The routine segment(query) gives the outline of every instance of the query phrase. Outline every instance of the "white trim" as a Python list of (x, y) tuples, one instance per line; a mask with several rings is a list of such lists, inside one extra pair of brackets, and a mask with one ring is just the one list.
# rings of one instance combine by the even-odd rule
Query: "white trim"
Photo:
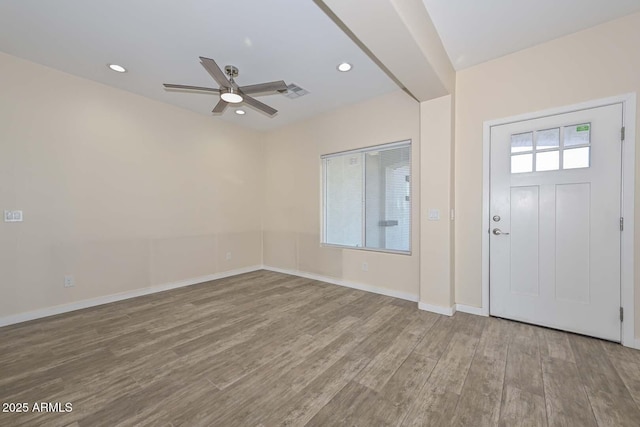
[(628, 346), (639, 350), (640, 350), (640, 338), (636, 339), (635, 340), (635, 345), (633, 346)]
[(350, 150), (332, 153), (324, 154), (320, 156), (322, 160), (341, 156), (371, 152), (376, 151), (382, 151), (405, 147), (410, 147), (412, 144), (412, 140), (410, 139), (400, 141), (376, 145)]
[(634, 214), (636, 113), (636, 93), (627, 94), (536, 112), (500, 119), (485, 121), (483, 125), (483, 196), (482, 219), (482, 306), (481, 310), (484, 315), (489, 315), (489, 215), (490, 202), (489, 198), (490, 186), (490, 151), (491, 127), (517, 122), (524, 121), (619, 103), (623, 103), (623, 123), (626, 129), (625, 141), (623, 145), (623, 173), (622, 214), (624, 218), (624, 230), (621, 235), (621, 304), (624, 309), (624, 321), (622, 325), (621, 341), (624, 346), (639, 348), (638, 342), (635, 338), (634, 325)]
[(419, 301), (418, 308), (421, 310), (431, 312), (438, 314), (449, 316), (453, 316), (456, 311), (456, 306), (454, 305), (450, 307), (445, 307), (428, 304)]
[(490, 263), (489, 258), (489, 236), (490, 194), (490, 158), (491, 126), (494, 125), (490, 122), (484, 122), (483, 131), (483, 196), (482, 219), (482, 287), (481, 308), (483, 315), (489, 316), (490, 312), (489, 299), (489, 267)]
[(455, 306), (455, 310), (457, 311), (480, 316), (487, 317), (489, 313), (485, 314), (483, 309), (479, 307), (470, 306), (462, 304), (456, 304)]
[(636, 113), (636, 93), (625, 95), (623, 103), (623, 124), (625, 128), (625, 140), (622, 147), (623, 164), (622, 169), (622, 215), (624, 219), (624, 229), (621, 234), (621, 305), (624, 309), (624, 318), (621, 337), (623, 346), (631, 346), (635, 344), (635, 348), (640, 349), (640, 340), (636, 340), (634, 328), (635, 307), (634, 300), (634, 229), (635, 163)]
[(388, 289), (366, 284), (354, 282), (322, 275), (295, 270), (291, 270), (268, 266), (263, 266), (263, 269), (266, 270), (320, 281), (336, 285), (374, 293), (410, 301), (414, 302), (418, 302), (418, 295)]
[(7, 316), (0, 318), (0, 327), (65, 313), (119, 301), (156, 293), (197, 284), (251, 272), (261, 270), (262, 265), (258, 265), (222, 272), (200, 277), (164, 284), (94, 298), (55, 306)]
[[(406, 140), (371, 146), (340, 152), (321, 155), (320, 159), (321, 163), (320, 206), (320, 219), (321, 232), (320, 246), (334, 248), (385, 253), (403, 255), (412, 255), (413, 245), (413, 239), (411, 239), (414, 225), (413, 210), (413, 199), (414, 189), (413, 180), (414, 169), (413, 165), (414, 157), (414, 146), (412, 138)], [(355, 246), (327, 243), (327, 221), (326, 217), (327, 195), (327, 174), (326, 161), (332, 158), (347, 156), (357, 154), (364, 154), (371, 152), (386, 151), (401, 148), (409, 148), (409, 165), (410, 173), (409, 177), (410, 195), (409, 201), (411, 206), (410, 210), (409, 233), (409, 246), (408, 250), (397, 250), (381, 248), (375, 248), (366, 246), (366, 222), (364, 216), (366, 209), (366, 160), (364, 156), (361, 157), (362, 178), (362, 210), (363, 214), (361, 228), (362, 226), (361, 246)]]
[[(381, 253), (400, 255), (412, 255), (411, 249), (407, 251), (387, 249), (373, 248), (368, 247), (350, 246), (336, 244), (324, 243), (321, 242), (321, 247), (334, 248), (338, 249), (353, 250), (374, 252)], [(363, 220), (363, 227), (367, 225), (365, 223)]]

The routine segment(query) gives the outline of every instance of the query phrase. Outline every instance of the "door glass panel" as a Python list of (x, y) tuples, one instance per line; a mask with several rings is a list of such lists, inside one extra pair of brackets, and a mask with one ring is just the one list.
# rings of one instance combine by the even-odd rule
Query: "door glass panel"
[(511, 152), (514, 153), (525, 152), (533, 150), (533, 132), (524, 133), (511, 135)]
[(586, 145), (590, 143), (590, 123), (585, 123), (587, 124), (582, 124), (564, 127), (564, 147), (569, 147), (581, 145)]
[[(515, 134), (510, 135), (511, 151), (511, 173), (527, 173), (532, 172), (557, 171), (563, 169), (573, 169), (590, 167), (590, 139), (591, 123), (581, 124), (563, 127), (563, 144), (560, 144), (561, 134), (561, 128), (544, 129)], [(533, 161), (535, 155), (535, 167)]]
[(560, 139), (560, 131), (559, 127), (554, 129), (542, 130), (536, 132), (536, 148), (539, 150), (550, 148), (558, 148)]
[(550, 151), (548, 152), (538, 152), (536, 155), (536, 171), (550, 171), (559, 170), (559, 151)]
[(525, 154), (523, 155), (515, 155), (511, 157), (511, 173), (525, 173), (533, 171), (533, 154)]
[(568, 169), (585, 168), (590, 166), (590, 147), (582, 147), (580, 148), (570, 149), (564, 150), (563, 155), (563, 169)]

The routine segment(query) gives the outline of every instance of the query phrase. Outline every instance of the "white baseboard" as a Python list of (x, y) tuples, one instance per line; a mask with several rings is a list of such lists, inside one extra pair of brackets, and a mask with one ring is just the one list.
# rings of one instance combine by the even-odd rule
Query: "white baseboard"
[(482, 308), (475, 307), (462, 304), (456, 304), (456, 311), (458, 311), (470, 314), (486, 317), (488, 317), (488, 314), (485, 314)]
[(0, 327), (32, 320), (73, 311), (137, 297), (179, 288), (237, 275), (255, 271), (263, 269), (261, 265), (257, 265), (213, 274), (205, 276), (178, 281), (120, 293), (103, 296), (85, 300), (55, 306), (18, 314), (0, 317)]
[(442, 315), (451, 316), (456, 313), (456, 306), (447, 307), (437, 306), (421, 302), (419, 302), (418, 306), (420, 310), (427, 311)]
[(481, 308), (460, 304), (455, 304), (450, 307), (446, 307), (433, 305), (421, 302), (419, 302), (419, 309), (422, 310), (444, 315), (451, 316), (457, 311), (480, 316), (487, 316)]
[(407, 293), (355, 282), (348, 281), (336, 278), (301, 271), (284, 269), (268, 266), (263, 266), (263, 269), (275, 272), (292, 275), (333, 284), (346, 287), (374, 293), (410, 301), (414, 302), (418, 302), (418, 295)]

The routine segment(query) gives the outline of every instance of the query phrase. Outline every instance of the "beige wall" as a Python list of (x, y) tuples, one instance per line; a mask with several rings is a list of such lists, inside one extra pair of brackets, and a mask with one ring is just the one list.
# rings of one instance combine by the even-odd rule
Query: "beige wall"
[[(411, 297), (432, 305), (448, 307), (455, 303), (479, 307), (481, 298), (482, 125), (484, 121), (640, 90), (640, 53), (634, 43), (640, 39), (640, 13), (458, 72), (455, 94), (419, 104), (401, 90), (265, 134), (254, 133), (229, 124), (0, 54), (0, 130), (0, 209), (24, 209), (25, 223), (0, 225), (0, 316), (261, 264), (327, 276)], [(412, 139), (412, 256), (320, 247), (320, 155), (406, 139)], [(640, 335), (640, 271), (636, 271), (636, 333)], [(427, 208), (440, 208), (440, 222), (426, 222)], [(74, 274), (77, 287), (66, 289), (62, 286), (64, 274)], [(640, 227), (636, 228), (636, 266), (640, 266)], [(448, 220), (449, 209), (456, 206), (455, 228)], [(636, 211), (640, 216), (640, 194), (636, 194)], [(636, 193), (640, 193), (640, 178), (636, 173)], [(369, 272), (361, 271), (362, 262), (368, 262)], [(640, 164), (640, 150), (636, 150), (636, 164)], [(450, 284), (455, 281), (455, 296)]]
[[(632, 92), (640, 92), (640, 52), (637, 45), (640, 38), (640, 14), (636, 14), (462, 71), (457, 74), (456, 91), (456, 138), (455, 149), (456, 207), (457, 211), (455, 245), (456, 302), (478, 307), (481, 303), (481, 230), (482, 186), (482, 128), (485, 121)], [(636, 335), (640, 334), (640, 227), (636, 227), (635, 243)], [(636, 198), (636, 225), (640, 217), (640, 168), (636, 166)], [(640, 163), (640, 150), (636, 150), (636, 165)], [(640, 141), (640, 135), (636, 135), (636, 141)]]
[[(453, 145), (453, 112), (452, 95), (420, 103), (421, 143), (421, 174), (420, 189), (421, 203), (420, 266), (420, 302), (449, 309), (454, 303), (453, 270), (453, 224), (450, 219), (450, 211), (453, 207), (452, 179)], [(429, 209), (439, 209), (441, 220), (435, 221), (428, 220)]]
[[(420, 150), (419, 123), (419, 104), (401, 90), (375, 99), (319, 116), (266, 134), (264, 220), (264, 262), (267, 266), (328, 276), (417, 298), (419, 291), (419, 214), (420, 203), (418, 183), (420, 179), (419, 172)], [(412, 139), (412, 256), (359, 250), (320, 247), (320, 229), (321, 155), (408, 139)], [(368, 272), (362, 271), (362, 262), (368, 262)]]
[[(262, 193), (263, 149), (259, 134), (216, 120), (53, 70), (0, 53), (0, 209), (22, 209), (26, 220), (22, 223), (0, 223), (0, 317), (111, 294), (208, 275), (218, 272), (261, 264), (261, 233), (260, 200)], [(62, 282), (65, 274), (75, 275), (76, 287), (64, 289)], [(227, 251), (232, 252), (232, 260), (226, 261)]]

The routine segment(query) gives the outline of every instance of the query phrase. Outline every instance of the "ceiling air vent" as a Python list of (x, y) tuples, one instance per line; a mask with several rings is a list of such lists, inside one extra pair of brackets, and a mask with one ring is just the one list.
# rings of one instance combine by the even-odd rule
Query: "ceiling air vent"
[(299, 98), (300, 97), (305, 95), (309, 93), (308, 91), (300, 87), (295, 84), (289, 84), (287, 87), (287, 92), (283, 95), (291, 99)]

